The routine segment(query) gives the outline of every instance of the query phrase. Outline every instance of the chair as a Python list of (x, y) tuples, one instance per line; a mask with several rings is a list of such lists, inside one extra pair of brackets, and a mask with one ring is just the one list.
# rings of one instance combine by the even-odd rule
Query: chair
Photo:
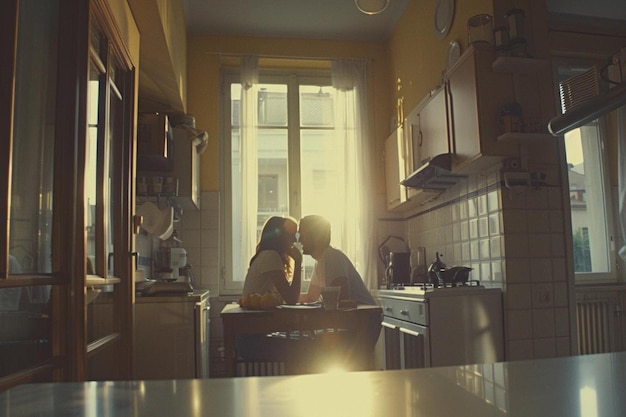
[(350, 293), (350, 288), (349, 283), (346, 277), (338, 277), (331, 281), (331, 285), (329, 286), (336, 286), (341, 288), (339, 296), (339, 300), (343, 300), (350, 299), (351, 294)]

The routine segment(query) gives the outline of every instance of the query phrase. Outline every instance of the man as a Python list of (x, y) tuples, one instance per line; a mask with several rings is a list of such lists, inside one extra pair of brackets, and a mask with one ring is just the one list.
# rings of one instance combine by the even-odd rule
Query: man
[(318, 215), (310, 215), (302, 218), (299, 224), (300, 241), (304, 254), (310, 255), (316, 260), (308, 291), (300, 297), (300, 302), (316, 302), (320, 297), (322, 288), (329, 286), (342, 286), (341, 298), (348, 298), (359, 304), (375, 305), (376, 304), (355, 267), (348, 257), (341, 251), (330, 246), (330, 239), (331, 235), (330, 224), (326, 219)]

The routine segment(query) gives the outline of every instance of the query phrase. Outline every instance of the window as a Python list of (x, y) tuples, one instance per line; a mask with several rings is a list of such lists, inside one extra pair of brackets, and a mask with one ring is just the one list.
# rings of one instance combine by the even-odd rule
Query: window
[[(609, 182), (606, 165), (605, 146), (605, 119), (601, 118), (565, 134), (565, 144), (568, 168), (569, 187), (574, 263), (577, 282), (615, 281), (615, 250), (613, 242), (613, 224)], [(593, 63), (569, 63), (558, 66), (559, 82), (587, 70)]]
[[(234, 291), (241, 289), (254, 246), (242, 242), (242, 206), (246, 206), (242, 182), (242, 172), (250, 165), (243, 162), (248, 156), (241, 148), (246, 146), (241, 114), (252, 113), (256, 121), (253, 128), (255, 148), (251, 151), (255, 156), (257, 171), (253, 175), (258, 184), (254, 191), (258, 193), (252, 203), (256, 210), (256, 240), (267, 218), (274, 215), (289, 215), (297, 219), (309, 214), (321, 214), (331, 222), (332, 232), (331, 244), (347, 253), (359, 268), (357, 260), (345, 247), (349, 246), (345, 211), (347, 188), (357, 189), (354, 177), (356, 163), (349, 162), (357, 159), (347, 144), (354, 141), (354, 128), (346, 128), (345, 118), (337, 112), (337, 103), (351, 100), (356, 107), (357, 99), (354, 93), (338, 99), (338, 90), (332, 87), (330, 70), (312, 73), (261, 71), (251, 109), (241, 99), (243, 93), (238, 71), (224, 72), (226, 101), (231, 104), (224, 112), (224, 120), (231, 123), (225, 127), (231, 138), (226, 141), (224, 174), (225, 182), (225, 232), (224, 289)], [(313, 259), (304, 256), (304, 288), (312, 270)], [(358, 204), (354, 204), (355, 218)]]

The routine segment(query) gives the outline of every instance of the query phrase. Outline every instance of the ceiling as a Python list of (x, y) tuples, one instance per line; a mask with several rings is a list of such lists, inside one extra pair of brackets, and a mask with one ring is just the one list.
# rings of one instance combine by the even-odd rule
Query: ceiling
[(382, 13), (375, 15), (366, 15), (358, 10), (353, 0), (184, 0), (185, 19), (189, 34), (295, 38), (370, 41), (383, 41), (388, 39), (409, 0), (390, 0), (388, 8)]

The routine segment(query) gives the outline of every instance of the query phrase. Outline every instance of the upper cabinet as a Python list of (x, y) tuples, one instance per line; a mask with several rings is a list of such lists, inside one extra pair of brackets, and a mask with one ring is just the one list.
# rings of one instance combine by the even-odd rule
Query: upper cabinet
[(516, 103), (512, 75), (505, 73), (495, 73), (491, 67), (495, 57), (494, 49), (476, 47), (471, 44), (458, 60), (446, 74), (452, 142), (453, 160), (453, 171), (467, 173), (480, 171), (491, 166), (506, 157), (517, 156), (518, 146), (513, 143), (498, 141), (498, 137), (508, 129), (521, 131), (521, 128), (504, 126), (499, 122), (506, 112), (506, 108)]
[[(546, 61), (527, 58), (497, 58), (493, 48), (470, 45), (444, 76), (443, 84), (430, 92), (407, 116), (402, 127), (387, 140), (387, 170), (388, 210), (408, 209), (435, 197), (467, 175), (485, 170), (508, 158), (520, 158), (520, 144), (547, 142), (544, 119), (536, 92), (530, 85), (531, 79), (547, 67)], [(401, 176), (400, 186), (395, 178)]]
[(157, 112), (161, 111), (186, 113), (186, 34), (184, 18), (183, 0), (128, 0), (128, 4), (132, 10), (141, 34), (140, 45), (139, 88), (139, 110), (145, 112)]
[(403, 128), (399, 127), (385, 140), (385, 177), (386, 183), (387, 209), (391, 211), (397, 208), (407, 200), (406, 188), (399, 183), (406, 176), (406, 143), (404, 139)]

